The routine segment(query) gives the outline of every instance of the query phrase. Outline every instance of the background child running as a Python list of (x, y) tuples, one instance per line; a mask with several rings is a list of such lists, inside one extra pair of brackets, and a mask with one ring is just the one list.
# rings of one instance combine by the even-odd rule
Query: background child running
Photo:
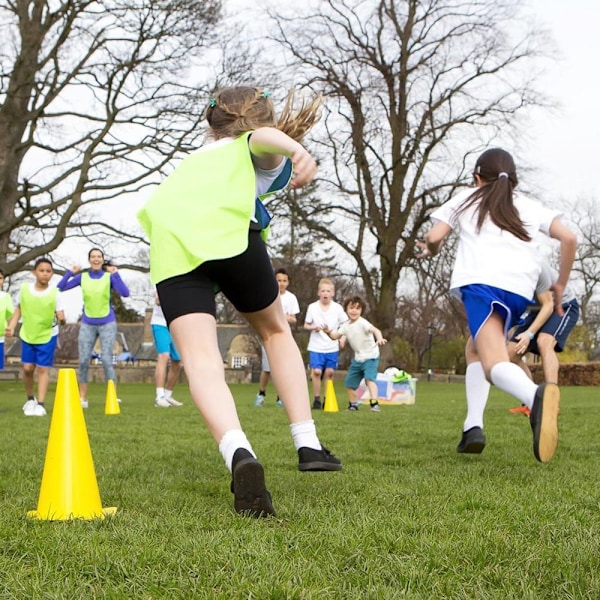
[(320, 409), (325, 405), (321, 401), (321, 384), (333, 379), (334, 371), (338, 368), (339, 351), (345, 347), (345, 336), (333, 340), (325, 333), (324, 329), (337, 330), (341, 324), (347, 321), (348, 317), (340, 304), (334, 301), (335, 289), (333, 281), (328, 278), (322, 278), (318, 284), (318, 301), (311, 303), (308, 307), (303, 328), (310, 331), (308, 347), (313, 393), (313, 409)]
[(269, 194), (286, 186), (293, 172), (292, 187), (297, 188), (311, 182), (316, 173), (316, 163), (299, 141), (319, 117), (320, 99), (304, 102), (296, 112), (293, 105), (293, 94), (289, 95), (281, 117), (277, 120), (270, 94), (256, 87), (234, 87), (221, 90), (209, 101), (206, 116), (214, 141), (185, 159), (157, 189), (138, 216), (150, 240), (151, 279), (156, 284), (164, 314), (188, 375), (191, 394), (221, 452), (227, 468), (231, 471), (235, 511), (255, 517), (267, 516), (275, 513), (265, 481), (264, 470), (241, 426), (233, 397), (225, 381), (223, 363), (217, 342), (215, 291), (220, 289), (257, 332), (266, 350), (274, 383), (287, 413), (301, 471), (341, 470), (341, 462), (320, 444), (311, 415), (303, 361), (283, 311), (277, 284), (263, 238), (270, 218), (260, 201)]
[[(535, 457), (543, 463), (551, 460), (558, 444), (558, 418), (560, 393), (557, 384), (547, 382), (537, 387), (519, 367), (510, 361), (506, 341), (507, 331), (531, 303), (541, 267), (534, 238), (539, 231), (560, 241), (560, 269), (555, 291), (555, 306), (561, 312), (563, 290), (567, 284), (576, 251), (576, 236), (557, 218), (560, 214), (514, 191), (518, 181), (514, 161), (509, 153), (499, 148), (493, 148), (483, 153), (477, 160), (474, 171), (475, 191), (468, 190), (459, 194), (432, 213), (432, 218), (437, 221), (419, 244), (421, 258), (433, 255), (440, 250), (444, 238), (455, 228), (460, 237), (450, 284), (451, 292), (461, 298), (464, 305), (473, 343), (473, 355), (467, 357), (466, 387), (468, 404), (485, 402), (490, 382), (517, 399), (531, 409), (530, 420), (533, 433), (533, 449)], [(486, 444), (481, 426), (474, 425), (465, 431), (457, 448), (458, 452), (479, 453)]]
[[(300, 311), (299, 304), (296, 296), (287, 289), (290, 283), (288, 271), (284, 268), (279, 268), (275, 271), (275, 275), (279, 289), (279, 296), (286, 319), (291, 328), (298, 321), (296, 316)], [(259, 391), (256, 396), (254, 405), (260, 407), (264, 405), (266, 394), (266, 389), (270, 376), (270, 367), (264, 346), (261, 345), (261, 371), (259, 383)], [(278, 395), (276, 401), (277, 406), (282, 407), (283, 405)]]
[(360, 297), (356, 296), (345, 300), (344, 309), (349, 318), (347, 322), (342, 324), (337, 331), (332, 331), (326, 326), (323, 330), (334, 340), (346, 336), (348, 342), (355, 354), (353, 358), (345, 380), (345, 385), (348, 391), (349, 401), (348, 410), (358, 411), (357, 390), (363, 378), (366, 383), (370, 397), (370, 407), (373, 412), (380, 412), (376, 380), (378, 371), (380, 356), (379, 346), (387, 343), (380, 330), (361, 316), (366, 308), (364, 301)]
[[(49, 370), (53, 365), (58, 333), (58, 321), (64, 321), (64, 313), (59, 290), (50, 284), (53, 274), (52, 262), (46, 258), (39, 258), (33, 268), (34, 282), (22, 284), (16, 309), (10, 320), (6, 331), (7, 335), (12, 336), (18, 321), (22, 320), (19, 336), (21, 340), (21, 358), (23, 365), (24, 382), (27, 398), (23, 408), (25, 416), (46, 416), (45, 402), (49, 381)], [(34, 375), (37, 369), (38, 379), (38, 394), (34, 396)]]
[[(155, 377), (156, 389), (155, 406), (163, 408), (178, 407), (184, 405), (173, 397), (173, 389), (178, 381), (182, 366), (180, 357), (169, 332), (161, 306), (158, 294), (155, 294), (155, 303), (150, 322), (157, 355), (157, 360), (155, 370)], [(169, 360), (171, 364), (169, 369)]]
[(4, 369), (5, 357), (5, 332), (8, 320), (14, 312), (14, 308), (11, 296), (2, 289), (4, 282), (4, 274), (2, 270), (0, 270), (0, 370)]
[[(567, 284), (563, 291), (561, 308), (562, 315), (552, 310), (548, 317), (544, 320), (544, 302), (540, 301), (539, 294), (537, 304), (529, 308), (523, 322), (517, 326), (508, 345), (509, 355), (512, 361), (519, 365), (531, 379), (531, 374), (526, 364), (521, 358), (528, 352), (541, 356), (545, 382), (558, 383), (559, 366), (558, 353), (563, 351), (568, 336), (577, 322), (580, 311), (579, 304), (571, 287)], [(558, 279), (558, 272), (546, 262), (543, 262), (540, 278), (540, 285), (548, 287), (546, 303), (550, 302), (554, 308), (551, 289), (554, 284)]]
[(90, 266), (86, 272), (81, 273), (82, 265), (76, 265), (66, 272), (57, 286), (62, 292), (81, 286), (83, 298), (83, 311), (78, 338), (79, 368), (78, 379), (82, 408), (88, 408), (88, 372), (96, 340), (100, 339), (102, 363), (106, 381), (112, 380), (116, 390), (117, 382), (112, 360), (113, 350), (117, 334), (117, 321), (111, 302), (111, 290), (123, 297), (129, 297), (130, 291), (119, 275), (117, 267), (106, 260), (103, 251), (98, 248), (93, 248), (87, 253)]

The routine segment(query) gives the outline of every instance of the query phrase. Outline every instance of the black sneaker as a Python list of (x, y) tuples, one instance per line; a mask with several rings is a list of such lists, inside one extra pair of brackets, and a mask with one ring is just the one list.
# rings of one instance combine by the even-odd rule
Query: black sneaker
[(471, 428), (463, 433), (461, 440), (456, 449), (457, 453), (480, 454), (485, 447), (486, 439), (482, 429), (476, 426)]
[(232, 475), (231, 490), (234, 495), (234, 507), (237, 512), (255, 518), (275, 516), (275, 512), (272, 503), (271, 496), (266, 488), (263, 468), (260, 462), (247, 450), (239, 447), (235, 452), (232, 463)]
[(558, 418), (560, 398), (560, 391), (558, 385), (551, 383), (542, 383), (537, 389), (530, 415), (530, 423), (533, 434), (533, 451), (537, 460), (543, 463), (549, 462), (552, 458), (558, 446)]
[(348, 407), (347, 408), (348, 411), (358, 411), (359, 409), (358, 404), (354, 403), (349, 403)]
[(298, 450), (299, 460), (299, 471), (337, 471), (342, 470), (342, 465), (340, 460), (332, 454), (331, 454), (329, 450), (322, 445), (320, 450), (316, 450), (308, 447), (303, 447)]
[(315, 399), (312, 405), (312, 409), (315, 410), (319, 410), (322, 408), (322, 404), (320, 400), (315, 398)]

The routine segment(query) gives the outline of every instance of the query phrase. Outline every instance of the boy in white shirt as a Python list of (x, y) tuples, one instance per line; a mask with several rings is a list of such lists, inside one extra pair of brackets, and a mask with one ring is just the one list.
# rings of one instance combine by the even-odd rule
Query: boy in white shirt
[(335, 287), (331, 279), (323, 278), (318, 283), (318, 292), (319, 300), (309, 305), (305, 319), (304, 328), (311, 332), (308, 345), (309, 359), (314, 398), (312, 409), (322, 409), (320, 390), (322, 380), (326, 382), (333, 379), (333, 374), (338, 365), (339, 351), (345, 344), (345, 336), (341, 336), (339, 340), (332, 340), (325, 332), (325, 328), (336, 331), (340, 325), (348, 320), (343, 308), (340, 304), (334, 301)]
[(323, 329), (333, 341), (345, 336), (355, 354), (353, 358), (345, 380), (345, 384), (348, 392), (349, 402), (348, 411), (358, 411), (357, 395), (356, 391), (362, 379), (366, 382), (370, 397), (370, 407), (373, 412), (380, 412), (376, 380), (378, 371), (380, 356), (379, 346), (387, 343), (380, 330), (361, 316), (366, 308), (364, 301), (360, 297), (356, 296), (344, 302), (344, 309), (349, 318), (347, 322), (342, 324), (337, 331), (332, 331), (327, 326)]

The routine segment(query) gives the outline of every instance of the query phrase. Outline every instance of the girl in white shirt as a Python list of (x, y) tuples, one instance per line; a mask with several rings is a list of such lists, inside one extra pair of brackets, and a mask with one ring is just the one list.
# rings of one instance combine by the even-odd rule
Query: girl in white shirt
[[(487, 394), (488, 381), (516, 398), (531, 409), (530, 421), (533, 432), (533, 448), (535, 457), (542, 462), (548, 462), (554, 454), (558, 443), (558, 417), (560, 394), (557, 384), (548, 383), (536, 386), (517, 365), (510, 362), (506, 345), (506, 333), (531, 302), (541, 267), (541, 263), (533, 239), (539, 231), (560, 242), (561, 258), (555, 305), (560, 312), (562, 292), (568, 281), (576, 249), (576, 236), (558, 220), (559, 214), (514, 191), (518, 181), (512, 156), (500, 148), (486, 150), (478, 159), (474, 171), (475, 191), (462, 192), (433, 212), (432, 217), (436, 222), (418, 246), (422, 250), (419, 256), (423, 258), (437, 254), (445, 237), (453, 230), (457, 230), (459, 245), (450, 283), (451, 293), (463, 300), (471, 336), (467, 349), (467, 367), (466, 378), (467, 402), (475, 402)], [(480, 425), (466, 423), (457, 452), (480, 453), (486, 444)]]

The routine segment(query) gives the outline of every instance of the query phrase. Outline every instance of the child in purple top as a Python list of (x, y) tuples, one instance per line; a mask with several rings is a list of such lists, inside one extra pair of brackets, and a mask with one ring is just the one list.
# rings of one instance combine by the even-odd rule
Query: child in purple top
[(101, 340), (101, 358), (106, 381), (112, 380), (116, 386), (116, 378), (112, 362), (113, 349), (117, 333), (117, 325), (114, 310), (110, 302), (110, 294), (113, 289), (122, 297), (129, 297), (130, 291), (119, 275), (117, 267), (105, 261), (104, 253), (99, 248), (92, 248), (88, 254), (90, 268), (83, 274), (80, 265), (76, 265), (66, 272), (57, 287), (63, 292), (81, 285), (84, 303), (78, 340), (79, 362), (79, 384), (82, 407), (87, 408), (88, 370), (97, 338)]

